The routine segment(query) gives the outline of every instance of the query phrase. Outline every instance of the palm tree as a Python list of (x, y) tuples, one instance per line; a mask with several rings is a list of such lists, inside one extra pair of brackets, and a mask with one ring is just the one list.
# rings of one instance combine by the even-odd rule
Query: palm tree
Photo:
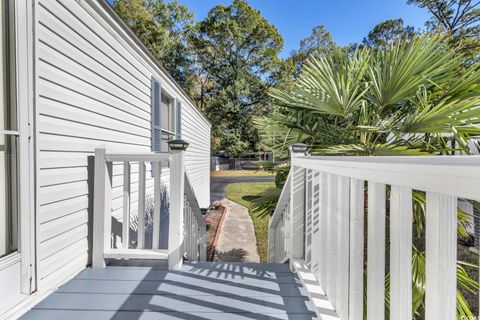
[[(416, 155), (473, 154), (473, 148), (478, 148), (474, 138), (480, 135), (480, 75), (477, 64), (466, 70), (462, 70), (462, 58), (437, 35), (423, 35), (407, 41), (401, 40), (379, 49), (362, 48), (352, 52), (338, 48), (331, 55), (310, 59), (303, 68), (303, 72), (291, 89), (274, 89), (269, 92), (276, 106), (275, 114), (267, 118), (256, 118), (256, 123), (264, 138), (278, 153), (286, 155), (286, 147), (293, 142), (302, 141), (313, 145), (313, 154), (342, 155)], [(417, 315), (422, 313), (424, 300), (425, 272), (425, 254), (421, 246), (414, 244), (412, 262), (414, 291), (413, 308)], [(424, 193), (414, 192), (414, 217), (417, 237), (421, 238), (424, 233)], [(471, 292), (479, 287), (464, 270), (465, 263), (458, 262), (457, 277), (459, 287)], [(460, 291), (457, 295), (457, 316), (473, 316), (469, 305)], [(459, 210), (459, 237), (469, 237), (464, 227), (468, 222), (468, 214)], [(263, 207), (263, 213), (271, 212), (271, 208)], [(257, 207), (262, 208), (262, 199), (257, 201)]]

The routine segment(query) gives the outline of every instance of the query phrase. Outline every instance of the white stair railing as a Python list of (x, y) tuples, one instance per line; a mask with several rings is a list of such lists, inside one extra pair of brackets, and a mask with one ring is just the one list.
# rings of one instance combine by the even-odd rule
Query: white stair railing
[[(480, 156), (410, 157), (332, 157), (298, 156), (292, 158), (290, 173), (275, 211), (270, 219), (269, 236), (269, 262), (289, 262), (300, 273), (311, 273), (317, 286), (307, 289), (316, 302), (317, 312), (320, 318), (348, 320), (364, 320), (364, 289), (366, 285), (366, 314), (368, 320), (383, 320), (385, 316), (385, 288), (387, 257), (390, 274), (390, 320), (412, 320), (412, 227), (413, 221), (412, 190), (426, 192), (426, 285), (425, 320), (456, 320), (457, 199), (480, 200)], [(367, 249), (363, 246), (367, 234)], [(390, 232), (386, 242), (386, 232), (389, 228)], [(367, 266), (364, 282), (365, 261)], [(387, 245), (390, 253), (386, 256)], [(368, 251), (368, 261), (364, 255)], [(366, 232), (364, 218), (368, 227)], [(319, 294), (325, 296), (319, 300)]]
[[(184, 151), (175, 151), (168, 153), (107, 153), (105, 149), (95, 149), (93, 241), (92, 266), (100, 268), (105, 266), (105, 259), (159, 259), (168, 260), (169, 269), (176, 270), (180, 269), (183, 257), (184, 223)], [(112, 215), (118, 206), (122, 212), (122, 219), (121, 243), (117, 243), (112, 232)], [(161, 211), (168, 209), (168, 249), (160, 250), (161, 224)], [(129, 239), (131, 231), (135, 227), (130, 225), (134, 219), (133, 214), (137, 214), (137, 240), (136, 244)], [(161, 176), (162, 164), (168, 165), (170, 173), (169, 183), (161, 182)], [(145, 230), (151, 230), (151, 246), (147, 248), (145, 243), (146, 235)], [(153, 207), (146, 206), (147, 196), (153, 197)], [(121, 178), (121, 195), (118, 189), (118, 178)], [(131, 168), (135, 168), (138, 180), (134, 182), (136, 178)], [(132, 200), (136, 200), (136, 207), (132, 206)], [(146, 173), (147, 167), (151, 168), (151, 173)], [(116, 201), (122, 199), (121, 205)]]
[(185, 174), (184, 212), (184, 245), (185, 257), (189, 260), (206, 261), (206, 225), (200, 208), (190, 184), (187, 176)]
[(289, 204), (290, 196), (290, 173), (287, 178), (283, 189), (276, 207), (275, 213), (270, 218), (269, 224), (268, 245), (268, 261), (271, 263), (285, 263), (289, 258), (289, 240), (290, 233), (288, 228), (290, 225), (290, 202)]

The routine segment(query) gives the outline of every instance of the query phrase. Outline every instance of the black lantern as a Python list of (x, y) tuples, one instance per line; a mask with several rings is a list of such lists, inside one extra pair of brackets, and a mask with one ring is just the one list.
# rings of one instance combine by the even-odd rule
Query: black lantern
[(170, 140), (168, 143), (170, 150), (175, 151), (185, 151), (187, 148), (189, 144), (189, 143), (183, 140), (179, 139), (174, 139), (176, 140)]
[(295, 143), (291, 145), (291, 152), (297, 154), (302, 154), (306, 155), (308, 152), (311, 146), (303, 143)]

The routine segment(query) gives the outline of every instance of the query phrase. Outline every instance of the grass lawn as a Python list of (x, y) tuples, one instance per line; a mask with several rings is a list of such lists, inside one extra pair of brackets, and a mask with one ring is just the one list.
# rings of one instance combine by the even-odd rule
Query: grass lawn
[(216, 176), (220, 177), (227, 176), (272, 176), (276, 175), (272, 172), (260, 170), (225, 170), (223, 171), (213, 171), (211, 172), (211, 176)]
[[(226, 198), (227, 198), (246, 207), (251, 211), (252, 203), (251, 201), (257, 198), (265, 191), (270, 188), (274, 188), (275, 186), (274, 182), (263, 182), (259, 183), (242, 183), (230, 184), (227, 188)], [(267, 262), (268, 238), (268, 217), (259, 218), (250, 213), (254, 224), (258, 252), (262, 263)]]

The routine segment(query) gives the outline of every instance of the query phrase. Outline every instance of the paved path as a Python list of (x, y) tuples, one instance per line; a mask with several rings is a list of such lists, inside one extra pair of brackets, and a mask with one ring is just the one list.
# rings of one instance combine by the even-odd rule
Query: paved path
[(276, 178), (273, 176), (247, 176), (241, 177), (243, 176), (235, 177), (217, 177), (213, 176), (210, 181), (211, 197), (211, 202), (218, 200), (222, 200), (225, 197), (227, 186), (232, 183), (242, 183), (247, 182), (251, 183), (260, 182), (273, 182)]
[(257, 263), (261, 261), (257, 251), (257, 246), (253, 223), (248, 211), (247, 208), (225, 198), (222, 202), (228, 208), (222, 227), (216, 247), (214, 261), (231, 262), (252, 262)]

